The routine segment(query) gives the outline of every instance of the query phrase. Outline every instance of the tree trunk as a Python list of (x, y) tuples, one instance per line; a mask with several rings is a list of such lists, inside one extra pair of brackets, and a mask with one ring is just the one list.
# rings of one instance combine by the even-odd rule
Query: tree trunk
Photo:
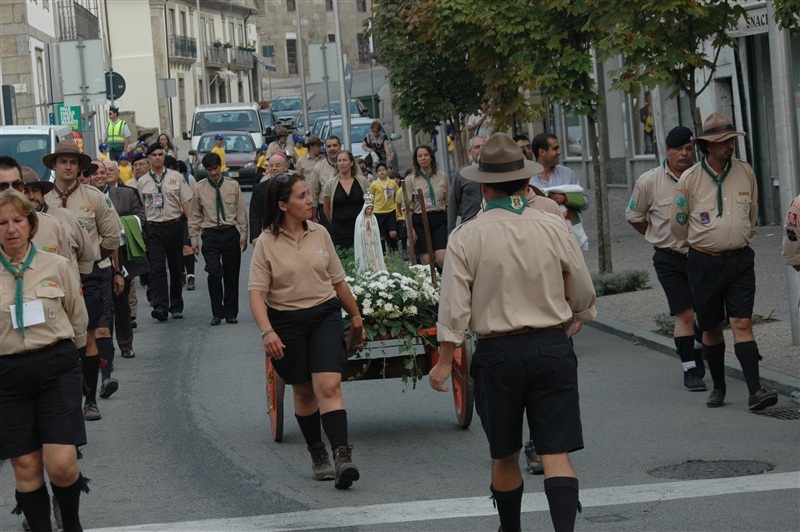
[(687, 96), (689, 100), (689, 104), (691, 112), (693, 126), (694, 136), (696, 137), (702, 135), (702, 119), (698, 116), (699, 112), (696, 106), (697, 98), (697, 93), (693, 90), (691, 91), (687, 91)]
[[(601, 126), (599, 136), (596, 122), (592, 117), (588, 116), (589, 139), (591, 148), (595, 193), (595, 202), (597, 225), (598, 251), (598, 268), (600, 274), (611, 273), (613, 269), (611, 253), (610, 228), (608, 217), (608, 209), (607, 178), (605, 164), (606, 139)], [(596, 111), (598, 117), (603, 117), (604, 108), (603, 104), (598, 104)]]

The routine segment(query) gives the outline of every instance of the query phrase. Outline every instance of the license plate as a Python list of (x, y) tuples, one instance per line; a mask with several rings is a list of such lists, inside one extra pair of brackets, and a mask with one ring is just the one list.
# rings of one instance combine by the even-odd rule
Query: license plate
[(239, 172), (228, 172), (228, 177), (235, 178), (239, 177)]

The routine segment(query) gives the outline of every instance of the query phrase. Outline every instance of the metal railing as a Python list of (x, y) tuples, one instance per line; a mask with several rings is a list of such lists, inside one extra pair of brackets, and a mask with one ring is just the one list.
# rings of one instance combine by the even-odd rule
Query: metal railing
[(169, 49), (170, 57), (177, 58), (184, 58), (195, 59), (197, 56), (196, 38), (174, 35), (169, 37)]
[(73, 0), (61, 0), (58, 5), (59, 31), (59, 40), (64, 41), (77, 40), (78, 38), (89, 39), (95, 39), (99, 38), (99, 22), (96, 14), (97, 10), (96, 2), (92, 1), (84, 1), (88, 7), (88, 9), (77, 2)]
[(207, 63), (228, 64), (228, 55), (227, 50), (223, 47), (217, 47), (212, 45), (208, 45), (206, 51)]
[(233, 49), (232, 58), (232, 62), (234, 62), (238, 65), (244, 67), (251, 67), (253, 62), (252, 57), (252, 52), (242, 50), (238, 48)]

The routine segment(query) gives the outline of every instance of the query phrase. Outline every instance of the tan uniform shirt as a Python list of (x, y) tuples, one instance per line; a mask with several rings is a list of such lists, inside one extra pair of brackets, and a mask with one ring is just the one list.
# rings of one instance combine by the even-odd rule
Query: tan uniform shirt
[(626, 220), (633, 223), (649, 222), (645, 234), (645, 239), (655, 247), (672, 250), (684, 254), (688, 253), (688, 243), (675, 238), (671, 231), (670, 224), (675, 187), (679, 179), (668, 166), (666, 160), (661, 165), (641, 175), (636, 182), (628, 205), (625, 212)]
[(137, 187), (144, 205), (147, 222), (156, 222), (160, 223), (172, 221), (181, 217), (184, 213), (182, 205), (187, 202), (192, 200), (193, 195), (192, 190), (180, 174), (172, 170), (164, 169), (165, 173), (162, 176), (160, 192), (162, 198), (160, 207), (158, 202), (159, 187), (154, 179), (151, 172), (144, 174), (139, 180)]
[(437, 326), (439, 340), (462, 344), (467, 328), (479, 335), (514, 331), (525, 327), (544, 328), (561, 324), (573, 319), (587, 321), (596, 318), (595, 293), (591, 278), (576, 240), (562, 219), (552, 214), (528, 208), (518, 215), (497, 207), (461, 225), (450, 234), (443, 274)]
[(315, 158), (312, 158), (310, 154), (306, 154), (305, 156), (299, 158), (295, 167), (297, 172), (303, 176), (307, 184), (310, 186), (312, 178), (312, 174), (315, 167), (325, 157), (322, 153)]
[(783, 239), (783, 255), (787, 265), (794, 266), (800, 265), (800, 243), (798, 240), (798, 219), (800, 216), (800, 195), (792, 201), (785, 220)]
[[(272, 141), (274, 142), (270, 143), (266, 152), (266, 159), (269, 160), (269, 158), (277, 152), (281, 152), (286, 154), (290, 157), (292, 157), (293, 150), (288, 147), (288, 142), (282, 145), (277, 141)], [(287, 154), (287, 149), (291, 153)]]
[(84, 275), (91, 273), (94, 263), (100, 260), (100, 256), (95, 249), (90, 236), (80, 223), (79, 219), (75, 213), (68, 209), (48, 205), (46, 213), (60, 220), (64, 227), (70, 243), (71, 261), (77, 265), (77, 270), (79, 274)]
[(307, 221), (308, 228), (299, 243), (288, 234), (282, 231), (277, 237), (269, 230), (263, 232), (256, 242), (250, 267), (249, 290), (263, 291), (267, 292), (267, 305), (278, 310), (297, 310), (310, 308), (325, 302), (336, 295), (333, 285), (345, 280), (345, 273), (328, 232), (320, 225)]
[[(86, 346), (86, 332), (88, 317), (83, 297), (80, 292), (80, 284), (69, 264), (68, 260), (54, 254), (38, 251), (23, 274), (24, 302), (41, 301), (45, 322), (33, 325), (26, 325), (24, 340), (18, 328), (13, 330), (10, 306), (15, 304), (16, 284), (14, 275), (0, 264), (0, 355), (11, 355), (39, 349), (49, 346), (61, 340), (73, 339), (78, 348)], [(17, 270), (22, 266), (0, 250), (4, 258)]]
[[(37, 212), (38, 222), (38, 227), (35, 235), (32, 240), (37, 250), (57, 254), (71, 261), (71, 251), (67, 234), (61, 222), (56, 218), (45, 213)], [(75, 272), (78, 273), (77, 264), (71, 262)]]
[(431, 178), (431, 184), (433, 188), (435, 197), (435, 204), (430, 197), (430, 190), (427, 180), (416, 174), (411, 174), (405, 179), (403, 187), (405, 191), (407, 201), (413, 213), (418, 214), (422, 214), (422, 208), (417, 193), (418, 189), (422, 191), (425, 199), (427, 212), (442, 212), (446, 211), (449, 194), (449, 180), (442, 172), (436, 172)]
[(196, 195), (192, 201), (191, 217), (189, 221), (189, 233), (193, 245), (198, 245), (198, 235), (203, 229), (222, 227), (236, 226), (240, 233), (240, 237), (247, 239), (248, 231), (248, 220), (245, 210), (245, 204), (239, 184), (235, 180), (223, 177), (224, 180), (220, 187), (220, 192), (223, 200), (225, 219), (221, 215), (218, 223), (217, 216), (217, 191), (206, 179), (197, 184)]
[[(66, 208), (70, 210), (77, 215), (80, 224), (87, 232), (90, 238), (98, 261), (101, 257), (101, 248), (112, 251), (120, 247), (121, 240), (119, 228), (122, 225), (110, 199), (97, 189), (87, 185), (80, 185), (77, 189), (70, 194), (67, 200)], [(62, 202), (56, 191), (52, 190), (44, 197), (48, 205), (61, 206)]]
[(670, 221), (672, 233), (679, 240), (686, 240), (690, 246), (697, 246), (709, 251), (718, 252), (739, 249), (748, 246), (754, 235), (758, 214), (758, 195), (756, 179), (752, 169), (748, 164), (732, 158), (732, 166), (722, 186), (723, 208), (722, 216), (718, 216), (718, 186), (699, 162), (684, 173), (676, 186)]
[(338, 173), (338, 171), (335, 164), (331, 164), (327, 157), (323, 157), (315, 166), (311, 174), (311, 181), (309, 184), (309, 193), (312, 199), (312, 206), (319, 209), (322, 205), (322, 189), (327, 182)]
[(525, 197), (529, 203), (529, 207), (534, 209), (553, 214), (565, 221), (564, 215), (558, 203), (551, 199), (544, 196), (537, 195), (530, 186), (526, 190)]

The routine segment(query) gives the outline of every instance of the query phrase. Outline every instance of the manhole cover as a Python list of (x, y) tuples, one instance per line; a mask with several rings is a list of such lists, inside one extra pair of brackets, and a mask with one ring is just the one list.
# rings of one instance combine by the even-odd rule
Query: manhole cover
[(800, 407), (789, 407), (787, 408), (783, 408), (759, 411), (756, 414), (776, 419), (785, 420), (796, 420), (800, 419)]
[(658, 478), (681, 480), (711, 479), (735, 477), (760, 474), (773, 470), (774, 465), (765, 462), (741, 460), (723, 460), (719, 461), (691, 460), (683, 463), (661, 467), (651, 470), (649, 474)]

